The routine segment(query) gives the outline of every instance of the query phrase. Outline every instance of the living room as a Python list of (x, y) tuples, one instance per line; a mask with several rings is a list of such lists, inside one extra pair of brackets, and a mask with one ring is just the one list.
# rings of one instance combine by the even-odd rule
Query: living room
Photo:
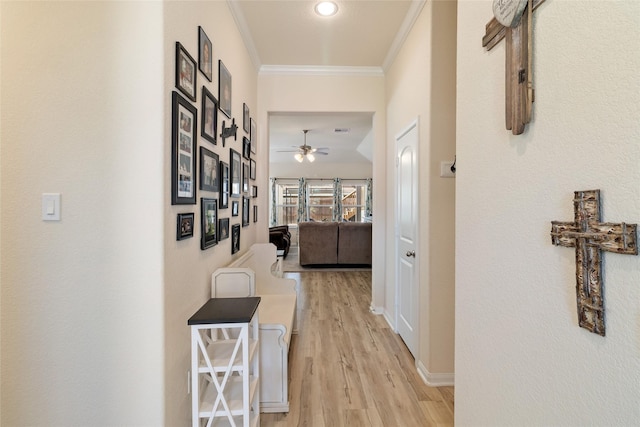
[[(348, 268), (352, 264), (371, 264), (371, 223), (373, 219), (373, 180), (372, 180), (373, 159), (372, 115), (370, 113), (274, 113), (269, 115), (269, 206), (270, 241), (283, 250), (285, 271), (300, 271), (306, 268), (300, 265), (298, 256), (301, 253), (307, 268), (312, 264), (342, 264)], [(344, 265), (344, 255), (340, 263), (337, 256), (338, 233), (337, 222), (370, 223), (362, 226), (351, 226), (365, 229), (364, 233), (353, 241), (363, 241), (361, 252), (367, 252), (365, 257), (356, 257), (349, 260), (350, 265)], [(335, 223), (332, 241), (332, 234), (307, 231), (299, 234), (298, 224), (314, 222)], [(344, 249), (343, 254), (353, 254), (354, 245)], [(332, 244), (324, 240), (322, 244), (316, 244), (320, 237), (328, 237)], [(346, 242), (346, 236), (341, 241)]]

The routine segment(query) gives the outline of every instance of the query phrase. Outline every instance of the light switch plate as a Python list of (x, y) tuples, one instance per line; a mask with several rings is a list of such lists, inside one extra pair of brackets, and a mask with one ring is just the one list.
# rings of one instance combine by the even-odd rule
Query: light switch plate
[(61, 217), (60, 210), (60, 193), (42, 193), (42, 219), (45, 221), (60, 221)]
[(454, 178), (455, 174), (451, 169), (454, 163), (453, 161), (442, 161), (440, 165), (441, 166), (440, 177), (447, 178)]

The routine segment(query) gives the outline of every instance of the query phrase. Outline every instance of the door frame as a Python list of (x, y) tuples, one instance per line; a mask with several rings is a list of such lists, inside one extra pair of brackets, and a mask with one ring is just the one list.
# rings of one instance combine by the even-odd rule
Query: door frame
[[(394, 237), (393, 241), (394, 255), (394, 283), (395, 289), (394, 294), (395, 298), (394, 307), (395, 314), (394, 318), (394, 331), (399, 334), (398, 326), (400, 321), (400, 288), (399, 284), (400, 264), (401, 255), (399, 253), (399, 247), (398, 243), (399, 235), (399, 220), (400, 216), (399, 212), (400, 206), (398, 186), (400, 181), (399, 174), (399, 140), (405, 135), (415, 128), (417, 133), (417, 138), (418, 142), (415, 148), (415, 154), (418, 161), (416, 169), (418, 173), (415, 184), (416, 192), (416, 200), (415, 200), (417, 212), (416, 218), (420, 218), (420, 190), (419, 167), (420, 129), (419, 115), (399, 132), (394, 137), (394, 195)], [(419, 305), (420, 297), (420, 250), (420, 223), (418, 219), (415, 229), (415, 240), (416, 254), (414, 260), (414, 278), (416, 281), (416, 298)], [(417, 354), (413, 355), (416, 362), (419, 360), (420, 340), (420, 316), (418, 315), (415, 327), (415, 331), (417, 339), (416, 350)]]

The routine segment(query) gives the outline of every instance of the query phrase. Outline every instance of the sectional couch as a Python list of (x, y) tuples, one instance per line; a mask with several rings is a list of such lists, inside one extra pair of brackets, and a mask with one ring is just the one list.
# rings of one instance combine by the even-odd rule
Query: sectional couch
[(303, 222), (298, 224), (299, 256), (300, 265), (371, 265), (372, 259), (371, 251), (372, 245), (372, 223), (338, 222)]

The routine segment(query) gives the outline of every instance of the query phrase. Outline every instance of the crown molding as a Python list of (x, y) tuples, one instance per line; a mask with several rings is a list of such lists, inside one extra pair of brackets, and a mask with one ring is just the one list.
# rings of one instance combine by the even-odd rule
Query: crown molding
[(395, 60), (405, 41), (408, 35), (420, 14), (427, 0), (413, 0), (403, 22), (392, 43), (382, 65), (382, 69), (385, 73)]
[(227, 4), (236, 24), (251, 60), (256, 70), (259, 71), (261, 66), (261, 61), (243, 13), (240, 8), (236, 0), (227, 0)]
[(327, 76), (370, 76), (381, 77), (385, 75), (381, 67), (375, 67), (335, 66), (300, 66), (278, 65), (262, 65), (259, 70), (259, 75), (304, 75)]

